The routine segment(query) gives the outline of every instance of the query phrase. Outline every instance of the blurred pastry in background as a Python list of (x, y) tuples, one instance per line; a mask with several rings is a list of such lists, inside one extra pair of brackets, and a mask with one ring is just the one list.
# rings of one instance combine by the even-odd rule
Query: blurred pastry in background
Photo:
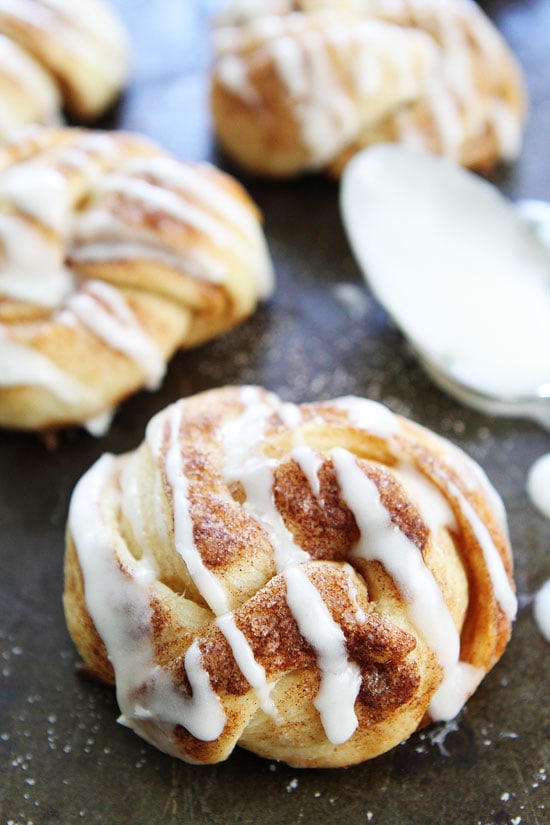
[(130, 47), (124, 26), (106, 0), (0, 0), (0, 140), (14, 129), (30, 123), (59, 125), (65, 115), (83, 123), (95, 120), (112, 105), (127, 83), (130, 69)]
[(526, 99), (521, 69), (501, 35), (482, 10), (471, 0), (318, 0), (231, 0), (213, 26), (214, 53), (211, 99), (214, 122), (220, 144), (229, 157), (252, 174), (280, 177), (325, 170), (338, 177), (349, 158), (360, 149), (379, 142), (400, 142), (447, 156), (465, 166), (486, 172), (502, 161), (515, 160), (520, 150), (526, 112)]
[(191, 164), (175, 159), (141, 136), (127, 133), (33, 126), (7, 142), (0, 151), (0, 426), (41, 431), (82, 424), (98, 435), (107, 428), (113, 411), (125, 397), (143, 387), (157, 388), (163, 378), (168, 360), (177, 349), (195, 346), (234, 327), (252, 313), (260, 299), (268, 296), (272, 287), (271, 263), (255, 205), (237, 182), (208, 164)]

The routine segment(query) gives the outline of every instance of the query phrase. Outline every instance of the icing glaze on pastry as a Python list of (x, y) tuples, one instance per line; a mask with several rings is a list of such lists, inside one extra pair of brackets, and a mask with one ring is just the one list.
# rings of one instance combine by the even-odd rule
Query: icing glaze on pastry
[(505, 648), (516, 609), (503, 504), (479, 467), (446, 441), (373, 402), (349, 397), (315, 404), (291, 405), (256, 387), (217, 389), (176, 403), (150, 421), (144, 443), (134, 452), (121, 457), (105, 456), (84, 475), (73, 493), (68, 524), (65, 606), (69, 629), (90, 671), (115, 685), (124, 723), (162, 749), (190, 762), (214, 762), (226, 758), (237, 743), (259, 754), (298, 765), (333, 767), (363, 761), (399, 743), (428, 719), (453, 719)]
[(0, 360), (11, 365), (0, 374), (0, 422), (6, 426), (35, 429), (87, 421), (116, 406), (119, 400), (142, 385), (155, 389), (162, 380), (169, 357), (177, 348), (191, 346), (230, 328), (253, 310), (257, 301), (268, 296), (272, 286), (271, 266), (255, 208), (239, 185), (210, 166), (186, 164), (167, 156), (161, 149), (136, 136), (79, 131), (34, 129), (7, 144), (0, 158), (0, 245)]
[(4, 136), (16, 128), (29, 123), (56, 125), (61, 122), (64, 108), (81, 121), (96, 118), (108, 108), (126, 85), (129, 74), (129, 43), (123, 25), (109, 4), (100, 0), (0, 0), (0, 88), (3, 102), (0, 106), (0, 129)]
[(530, 500), (540, 513), (550, 519), (550, 453), (542, 456), (537, 459), (530, 468), (527, 477), (527, 490)]
[(535, 620), (540, 631), (546, 641), (550, 642), (550, 578), (538, 591), (535, 596), (534, 607), (534, 614)]
[(357, 3), (344, 0), (299, 0), (295, 2), (231, 4), (214, 26), (213, 113), (221, 144), (232, 157), (253, 172), (271, 175), (287, 175), (326, 168), (339, 175), (351, 154), (376, 142), (397, 141), (443, 154), (467, 166), (486, 169), (500, 160), (513, 160), (520, 150), (524, 117), (524, 91), (519, 71), (501, 36), (478, 6), (468, 0), (366, 0)]

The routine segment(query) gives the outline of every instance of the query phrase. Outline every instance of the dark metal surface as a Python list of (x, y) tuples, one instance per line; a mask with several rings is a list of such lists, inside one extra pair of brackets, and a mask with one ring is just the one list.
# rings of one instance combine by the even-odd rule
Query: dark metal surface
[[(550, 450), (550, 435), (529, 422), (491, 419), (460, 407), (433, 387), (408, 352), (403, 340), (369, 295), (350, 255), (339, 220), (336, 185), (318, 177), (285, 184), (243, 180), (265, 214), (267, 237), (277, 266), (278, 288), (273, 300), (235, 333), (174, 360), (161, 392), (133, 397), (121, 409), (108, 436), (98, 441), (78, 430), (64, 435), (54, 453), (32, 436), (0, 433), (0, 824), (5, 825), (164, 823), (259, 825), (330, 822), (341, 824), (541, 825), (549, 819), (548, 767), (549, 650), (532, 617), (532, 595), (549, 575), (550, 524), (532, 509), (525, 494), (526, 471), (539, 455)], [(150, 415), (178, 397), (229, 382), (258, 382), (294, 401), (319, 399), (349, 393), (372, 397), (457, 441), (485, 467), (507, 505), (521, 607), (511, 645), (453, 726), (431, 728), (374, 762), (348, 770), (299, 771), (238, 751), (219, 767), (190, 767), (163, 755), (117, 724), (113, 691), (82, 680), (76, 673), (77, 658), (65, 628), (61, 604), (64, 525), (70, 493), (77, 479), (103, 451), (120, 452), (138, 446)], [(211, 159), (233, 172), (214, 152), (207, 107), (208, 17), (213, 4), (205, 0), (116, 0), (135, 40), (134, 82), (109, 125), (142, 131), (181, 157)], [(550, 1), (485, 2), (527, 70), (533, 106), (522, 159), (497, 180), (512, 196), (550, 198)]]

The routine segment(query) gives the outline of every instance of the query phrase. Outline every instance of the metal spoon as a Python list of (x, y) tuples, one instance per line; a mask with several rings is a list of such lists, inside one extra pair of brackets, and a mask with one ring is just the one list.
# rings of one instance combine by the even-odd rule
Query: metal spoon
[(340, 197), (342, 219), (356, 259), (371, 290), (401, 330), (429, 377), (443, 390), (467, 406), (497, 416), (528, 417), (550, 431), (550, 239), (550, 202), (523, 200), (514, 206), (491, 184), (444, 159), (395, 145), (380, 145), (359, 153), (347, 166), (343, 176)]
[(502, 417), (515, 417), (532, 419), (544, 428), (550, 431), (550, 383), (546, 383), (538, 387), (532, 395), (512, 398), (499, 398), (484, 393), (465, 384), (456, 378), (448, 371), (444, 370), (416, 349), (414, 349), (415, 355), (432, 381), (442, 390), (453, 397), (461, 403), (486, 414)]

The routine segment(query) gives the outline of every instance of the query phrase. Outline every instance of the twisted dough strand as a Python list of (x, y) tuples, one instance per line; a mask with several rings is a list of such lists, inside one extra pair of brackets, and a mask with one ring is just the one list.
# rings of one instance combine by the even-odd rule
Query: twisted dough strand
[(0, 425), (36, 430), (91, 421), (113, 409), (125, 396), (144, 386), (155, 389), (162, 379), (167, 361), (176, 349), (193, 346), (233, 327), (253, 311), (259, 298), (269, 295), (272, 280), (270, 263), (254, 205), (236, 182), (208, 165), (194, 165), (175, 160), (144, 139), (134, 135), (37, 128), (15, 139), (0, 152), (0, 397)]
[(29, 123), (56, 125), (61, 122), (63, 109), (82, 122), (96, 118), (108, 108), (126, 84), (129, 75), (130, 51), (126, 33), (116, 14), (104, 0), (0, 0), (0, 134), (4, 136), (14, 129)]
[(212, 105), (219, 138), (226, 151), (247, 169), (265, 175), (290, 175), (310, 170), (327, 169), (338, 176), (352, 153), (380, 141), (401, 141), (449, 156), (466, 166), (487, 170), (500, 160), (514, 159), (519, 151), (524, 120), (525, 96), (520, 72), (504, 40), (475, 3), (465, 0), (302, 0), (243, 5), (236, 1), (214, 26), (215, 60), (213, 70)]
[(354, 764), (389, 750), (429, 719), (452, 719), (505, 649), (516, 607), (503, 505), (478, 466), (449, 443), (379, 405), (355, 397), (295, 407), (256, 387), (218, 389), (179, 402), (153, 418), (140, 449), (119, 458), (104, 456), (80, 481), (72, 497), (67, 534), (65, 608), (69, 629), (89, 670), (108, 683), (116, 683), (123, 722), (160, 748), (189, 762), (208, 763), (224, 760), (238, 744), (261, 755), (295, 765), (325, 767)]

